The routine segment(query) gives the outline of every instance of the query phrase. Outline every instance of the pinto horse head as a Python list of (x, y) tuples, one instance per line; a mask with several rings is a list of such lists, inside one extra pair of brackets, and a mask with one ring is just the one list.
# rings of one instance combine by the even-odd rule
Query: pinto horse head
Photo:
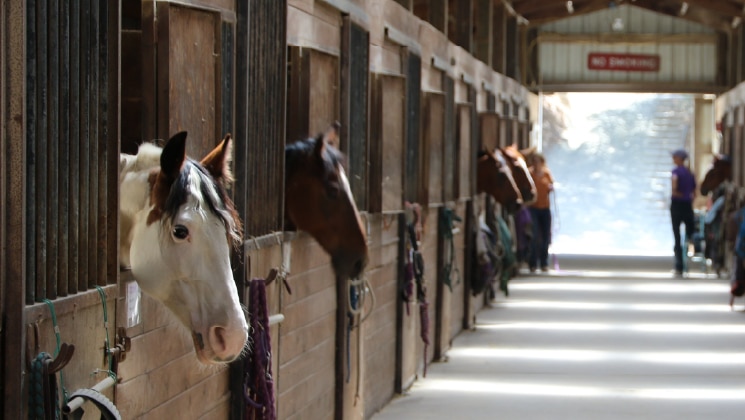
[(524, 204), (529, 204), (535, 201), (536, 197), (536, 187), (534, 181), (530, 172), (524, 156), (514, 145), (511, 145), (500, 149), (512, 172), (513, 179), (521, 194)]
[(712, 166), (707, 172), (701, 184), (700, 189), (702, 195), (706, 195), (711, 191), (715, 190), (722, 182), (732, 179), (732, 162), (730, 157), (726, 155), (716, 155), (712, 164)]
[(229, 135), (200, 162), (189, 159), (185, 154), (186, 132), (181, 132), (173, 136), (162, 149), (150, 144), (141, 145), (136, 156), (120, 155), (120, 213), (121, 227), (120, 264), (131, 267), (134, 278), (145, 292), (168, 307), (191, 333), (198, 359), (204, 364), (229, 362), (242, 354), (247, 340), (247, 325), (230, 265), (230, 245), (239, 245), (242, 235), (242, 227), (232, 202), (226, 192), (226, 187), (232, 180), (229, 168), (231, 140)]
[(324, 132), (316, 137), (298, 141), (288, 145), (285, 150), (286, 165), (285, 188), (285, 210), (286, 224), (290, 229), (294, 228), (308, 232), (332, 258), (332, 264), (336, 275), (341, 278), (356, 278), (360, 276), (368, 261), (366, 230), (363, 225), (358, 211), (342, 164), (343, 156), (333, 145), (337, 142), (339, 124), (335, 123)]
[(479, 193), (484, 192), (491, 195), (495, 200), (506, 208), (511, 214), (518, 210), (522, 202), (522, 197), (513, 177), (510, 168), (501, 152), (498, 148), (494, 153), (486, 151), (480, 151), (478, 156), (477, 171), (477, 190)]

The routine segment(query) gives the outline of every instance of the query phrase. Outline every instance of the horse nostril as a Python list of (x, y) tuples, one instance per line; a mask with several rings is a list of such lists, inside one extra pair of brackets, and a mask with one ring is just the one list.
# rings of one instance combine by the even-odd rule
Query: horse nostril
[(224, 327), (214, 326), (210, 328), (209, 336), (210, 342), (213, 349), (217, 354), (221, 354), (225, 352), (227, 348), (226, 334), (227, 332)]

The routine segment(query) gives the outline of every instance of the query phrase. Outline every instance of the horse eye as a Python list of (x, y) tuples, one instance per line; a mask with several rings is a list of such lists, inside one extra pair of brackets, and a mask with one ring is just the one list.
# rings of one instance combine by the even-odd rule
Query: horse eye
[(189, 236), (189, 232), (188, 228), (182, 225), (175, 225), (172, 233), (175, 239), (181, 240), (185, 240)]
[(330, 197), (334, 199), (338, 198), (340, 194), (340, 186), (336, 183), (332, 183), (327, 186), (327, 192)]

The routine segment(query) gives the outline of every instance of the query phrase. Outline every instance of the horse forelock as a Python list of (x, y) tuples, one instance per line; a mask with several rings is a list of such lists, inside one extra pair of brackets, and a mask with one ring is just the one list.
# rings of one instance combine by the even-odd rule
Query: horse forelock
[(187, 159), (181, 171), (177, 177), (171, 184), (167, 195), (162, 191), (156, 192), (157, 184), (153, 185), (153, 194), (161, 196), (153, 198), (154, 208), (150, 218), (158, 218), (164, 222), (164, 230), (170, 230), (174, 220), (180, 210), (188, 201), (189, 197), (195, 197), (195, 211), (205, 216), (207, 211), (220, 219), (226, 229), (228, 240), (236, 246), (240, 244), (242, 237), (242, 226), (236, 210), (223, 185), (215, 180), (204, 167), (194, 160)]
[[(286, 162), (288, 173), (292, 173), (300, 167), (302, 161), (313, 156), (317, 141), (324, 141), (319, 138), (307, 138), (307, 139), (296, 141), (286, 146), (285, 151)], [(326, 144), (322, 157), (322, 163), (325, 171), (337, 171), (337, 168), (343, 167), (345, 162), (345, 156), (331, 144)]]

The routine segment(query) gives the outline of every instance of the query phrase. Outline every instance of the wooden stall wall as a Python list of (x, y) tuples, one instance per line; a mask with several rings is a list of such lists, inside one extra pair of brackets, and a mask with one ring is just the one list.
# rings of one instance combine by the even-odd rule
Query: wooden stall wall
[[(118, 157), (119, 11), (115, 2), (39, 1), (3, 3), (2, 73), (3, 140), (0, 162), (3, 200), (2, 226), (3, 247), (1, 289), (3, 324), (3, 374), (6, 418), (23, 418), (27, 405), (29, 367), (25, 358), (34, 358), (42, 351), (54, 354), (57, 346), (55, 323), (62, 341), (76, 345), (74, 357), (67, 366), (65, 385), (69, 391), (91, 386), (106, 377), (97, 370), (108, 368), (101, 358), (101, 344), (105, 339), (104, 318), (114, 319), (114, 303), (118, 273), (117, 252)], [(110, 388), (105, 394), (114, 398)]]
[[(2, 74), (2, 155), (0, 159), (0, 237), (6, 245), (0, 257), (0, 308), (12, 325), (2, 328), (4, 401), (22, 400), (25, 321), (40, 326), (40, 351), (54, 349), (50, 309), (41, 299), (52, 298), (63, 340), (79, 345), (67, 382), (70, 387), (90, 386), (102, 377), (89, 373), (101, 367), (100, 346), (105, 334), (103, 304), (94, 286), (102, 286), (110, 324), (121, 325), (127, 314), (125, 292), (132, 279), (127, 272), (119, 273), (116, 258), (117, 152), (134, 152), (141, 141), (168, 137), (180, 130), (189, 131), (188, 153), (196, 157), (211, 149), (228, 131), (235, 135), (235, 185), (232, 192), (246, 228), (245, 255), (235, 255), (236, 280), (240, 286), (277, 268), (287, 275), (292, 295), (278, 281), (268, 287), (269, 312), (285, 314), (285, 322), (272, 328), (274, 381), (278, 418), (368, 418), (422, 374), (423, 364), (445, 355), (452, 339), (469, 324), (479, 304), (468, 289), (469, 228), (474, 226), (473, 158), (480, 129), (497, 133), (508, 128), (492, 117), (493, 129), (474, 122), (484, 106), (495, 112), (498, 93), (495, 88), (491, 100), (477, 101), (475, 86), (499, 86), (495, 72), (485, 70), (467, 51), (450, 43), (446, 34), (411, 14), (416, 4), (389, 0), (261, 0), (119, 1), (9, 0), (1, 10), (0, 20), (7, 26), (0, 39)], [(339, 294), (344, 292), (332, 273), (329, 257), (309, 235), (283, 232), (284, 143), (316, 133), (338, 118), (344, 123), (339, 147), (347, 153), (351, 183), (368, 232), (370, 259), (366, 274), (376, 296), (376, 307), (363, 325), (340, 340)], [(131, 350), (119, 371), (120, 384), (111, 392), (124, 418), (239, 418), (242, 404), (240, 368), (198, 369), (190, 339), (161, 305), (143, 297), (140, 323), (125, 330), (132, 341)], [(417, 304), (412, 302), (407, 316), (400, 290), (405, 241), (402, 216), (406, 199), (423, 205), (421, 248), (425, 260), (430, 346), (424, 352)], [(452, 233), (451, 249), (438, 222), (445, 206), (464, 220)], [(463, 278), (452, 277), (452, 290), (444, 284), (442, 268), (451, 255)], [(22, 418), (22, 408), (5, 407), (6, 418)], [(7, 336), (20, 337), (20, 343), (8, 343)], [(27, 261), (21, 267), (8, 261)]]

